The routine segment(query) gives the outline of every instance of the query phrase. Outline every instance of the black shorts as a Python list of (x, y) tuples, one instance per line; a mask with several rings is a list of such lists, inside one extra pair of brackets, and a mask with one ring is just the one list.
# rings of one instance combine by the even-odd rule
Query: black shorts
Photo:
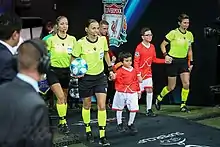
[(97, 75), (85, 75), (84, 77), (80, 78), (78, 82), (79, 82), (79, 96), (82, 98), (90, 97), (94, 95), (96, 94), (94, 93), (107, 93), (108, 84), (107, 82), (107, 78), (103, 71), (102, 73), (101, 73)]
[(175, 77), (181, 74), (181, 73), (188, 72), (189, 72), (187, 59), (185, 58), (173, 58), (173, 60), (171, 64), (167, 64), (167, 71), (168, 77)]
[(53, 84), (60, 83), (62, 88), (67, 89), (68, 89), (69, 85), (70, 77), (70, 69), (68, 68), (63, 68), (51, 67), (50, 70), (50, 72), (48, 72), (47, 77), (48, 82), (51, 87)]

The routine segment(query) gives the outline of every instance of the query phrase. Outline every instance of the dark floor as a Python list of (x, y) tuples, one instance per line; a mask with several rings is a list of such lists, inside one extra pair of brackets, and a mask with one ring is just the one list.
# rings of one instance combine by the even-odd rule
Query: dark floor
[[(136, 126), (140, 132), (135, 136), (131, 136), (127, 133), (123, 134), (119, 134), (116, 130), (116, 126), (115, 113), (113, 112), (108, 112), (107, 136), (110, 142), (111, 142), (111, 146), (117, 147), (121, 147), (128, 146), (126, 147), (145, 146), (152, 147), (169, 146), (176, 147), (180, 146), (191, 147), (220, 147), (220, 140), (219, 138), (220, 130), (210, 127), (202, 125), (192, 121), (181, 118), (174, 117), (162, 115), (154, 118), (149, 118), (142, 114), (138, 114), (136, 118)], [(94, 147), (99, 145), (97, 143), (93, 144), (89, 144), (85, 141), (84, 130), (84, 125), (81, 118), (81, 112), (73, 111), (68, 115), (69, 117), (68, 121), (73, 134), (74, 133), (80, 134), (80, 139), (84, 145)], [(96, 138), (96, 142), (98, 142), (98, 133), (96, 116), (96, 112), (93, 112), (91, 121), (92, 129)], [(125, 112), (125, 117), (128, 117)]]

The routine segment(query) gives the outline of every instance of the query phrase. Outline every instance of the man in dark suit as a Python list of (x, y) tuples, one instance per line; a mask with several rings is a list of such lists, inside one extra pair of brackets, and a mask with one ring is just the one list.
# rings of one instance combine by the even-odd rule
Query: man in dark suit
[(10, 82), (5, 83), (0, 86), (0, 121), (1, 119), (0, 128), (0, 146), (3, 147), (50, 147), (52, 143), (52, 136), (49, 127), (49, 120), (48, 111), (45, 103), (38, 93), (38, 82), (41, 78), (43, 74), (47, 72), (50, 66), (50, 61), (46, 53), (46, 49), (43, 43), (38, 40), (30, 40), (24, 42), (18, 49), (18, 55), (17, 59), (18, 67), (18, 73), (14, 79)]
[(13, 56), (15, 53), (14, 49), (12, 48), (14, 47), (18, 44), (20, 37), (20, 31), (22, 27), (22, 22), (20, 18), (15, 15), (7, 13), (2, 13), (4, 14), (0, 14), (0, 84), (10, 81), (15, 77), (17, 72), (15, 63), (13, 61)]

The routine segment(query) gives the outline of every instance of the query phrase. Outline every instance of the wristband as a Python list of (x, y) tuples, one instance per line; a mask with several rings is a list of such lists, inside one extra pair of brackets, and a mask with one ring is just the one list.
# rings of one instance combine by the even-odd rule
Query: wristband
[(168, 55), (165, 51), (163, 54), (164, 58), (167, 54)]
[(109, 72), (113, 71), (113, 67), (112, 66), (108, 66), (108, 70)]

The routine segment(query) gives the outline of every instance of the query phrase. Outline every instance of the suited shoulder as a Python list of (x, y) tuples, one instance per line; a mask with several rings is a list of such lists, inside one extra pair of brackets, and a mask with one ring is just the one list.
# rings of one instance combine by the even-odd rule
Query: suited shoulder
[(25, 100), (28, 104), (33, 105), (37, 105), (35, 106), (41, 105), (45, 105), (46, 107), (46, 104), (42, 97), (36, 92), (27, 92), (24, 96), (24, 102)]
[(10, 81), (2, 84), (0, 84), (0, 93), (4, 93), (8, 91), (7, 90), (11, 87), (11, 82)]

